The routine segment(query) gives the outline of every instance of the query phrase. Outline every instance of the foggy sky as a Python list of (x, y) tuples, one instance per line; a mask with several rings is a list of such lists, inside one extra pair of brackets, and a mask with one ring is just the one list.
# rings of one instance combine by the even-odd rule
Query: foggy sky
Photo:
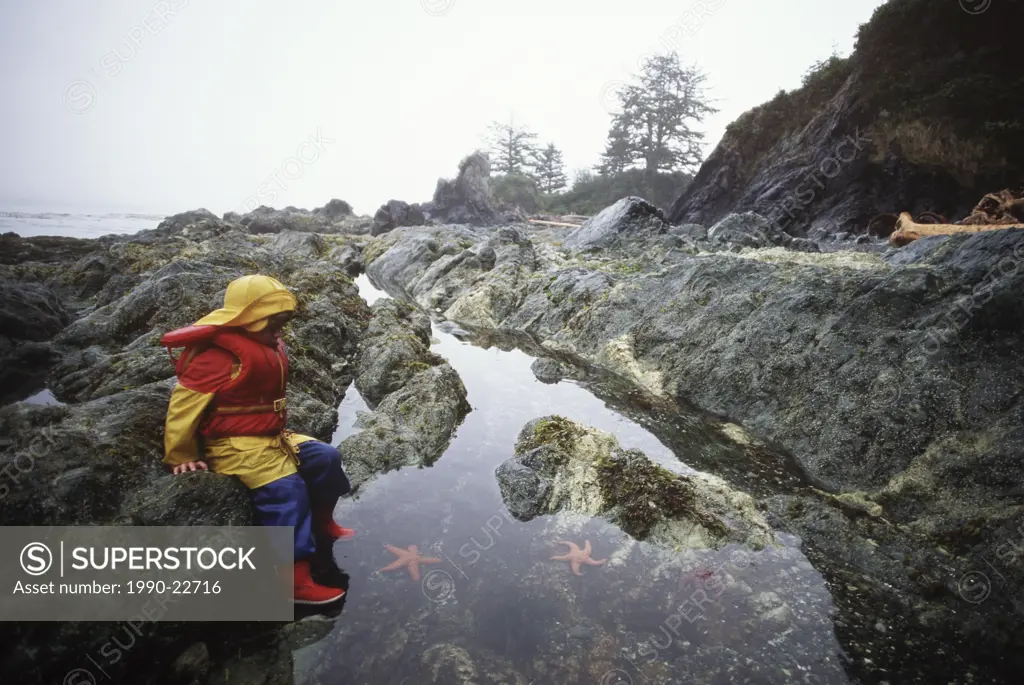
[(371, 214), (386, 200), (428, 201), (439, 176), (452, 176), (462, 156), (481, 146), (489, 121), (510, 118), (563, 149), (568, 171), (597, 164), (607, 134), (615, 84), (628, 81), (645, 55), (672, 49), (705, 71), (719, 112), (705, 122), (709, 153), (729, 122), (782, 89), (796, 88), (808, 66), (832, 53), (850, 54), (857, 26), (867, 21), (881, 0), (630, 0), (519, 0), (510, 3), (493, 0), (296, 0), (286, 3), (263, 0), (0, 0), (0, 33), (3, 163), (0, 173), (0, 210), (18, 207), (171, 213), (203, 206), (219, 214), (256, 203), (313, 208), (333, 197), (345, 199), (360, 213)]

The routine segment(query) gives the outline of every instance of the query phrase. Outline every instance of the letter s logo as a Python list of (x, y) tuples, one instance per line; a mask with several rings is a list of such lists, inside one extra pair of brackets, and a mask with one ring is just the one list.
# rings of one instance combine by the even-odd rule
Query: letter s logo
[(23, 569), (26, 573), (32, 576), (38, 576), (42, 575), (48, 571), (52, 565), (53, 560), (51, 551), (45, 544), (37, 542), (32, 542), (25, 546), (22, 551), (20, 557), (20, 562)]

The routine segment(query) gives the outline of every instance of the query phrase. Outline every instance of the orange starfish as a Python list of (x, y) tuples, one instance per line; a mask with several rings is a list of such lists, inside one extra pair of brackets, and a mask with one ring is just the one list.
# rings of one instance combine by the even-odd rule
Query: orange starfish
[(570, 549), (566, 555), (550, 557), (554, 560), (569, 561), (571, 565), (572, 571), (576, 576), (581, 576), (580, 567), (581, 563), (594, 566), (599, 566), (605, 563), (608, 559), (596, 560), (591, 559), (591, 544), (587, 539), (582, 551), (575, 543), (567, 541), (556, 541), (557, 544), (563, 544), (568, 545)]
[(702, 581), (706, 581), (713, 575), (713, 571), (703, 566), (698, 566), (695, 570), (682, 576), (679, 583), (680, 590), (685, 590), (688, 585), (693, 584), (699, 589), (702, 587)]
[(408, 569), (410, 575), (414, 581), (420, 581), (419, 564), (436, 564), (442, 561), (438, 558), (420, 556), (416, 545), (411, 545), (406, 549), (399, 548), (389, 545), (384, 545), (387, 549), (399, 558), (389, 565), (379, 570), (382, 571), (389, 571), (398, 569), (404, 567)]

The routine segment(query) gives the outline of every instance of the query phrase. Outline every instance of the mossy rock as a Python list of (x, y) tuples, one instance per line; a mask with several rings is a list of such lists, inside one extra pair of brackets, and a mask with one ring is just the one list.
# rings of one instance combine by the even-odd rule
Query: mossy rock
[(740, 542), (759, 548), (773, 541), (772, 532), (750, 496), (733, 489), (723, 480), (709, 474), (677, 474), (651, 461), (643, 452), (622, 448), (611, 434), (575, 422), (561, 416), (553, 415), (533, 420), (524, 426), (517, 439), (515, 456), (498, 467), (496, 473), (504, 502), (512, 515), (521, 520), (567, 512), (605, 518), (636, 539), (675, 549), (716, 547), (726, 541)]
[(516, 452), (527, 451), (546, 445), (553, 445), (566, 452), (574, 451), (576, 440), (585, 433), (577, 423), (556, 414), (539, 420), (533, 426), (533, 430), (524, 433), (520, 436), (516, 446)]
[(610, 506), (619, 509), (617, 521), (624, 531), (642, 540), (657, 523), (665, 519), (688, 518), (698, 520), (702, 525), (715, 534), (724, 536), (728, 530), (718, 519), (705, 515), (696, 508), (692, 481), (687, 477), (673, 473), (653, 463), (639, 450), (616, 449), (598, 462), (599, 483), (603, 497)]
[(390, 249), (394, 245), (394, 240), (382, 237), (370, 241), (365, 247), (362, 254), (364, 267), (370, 264)]

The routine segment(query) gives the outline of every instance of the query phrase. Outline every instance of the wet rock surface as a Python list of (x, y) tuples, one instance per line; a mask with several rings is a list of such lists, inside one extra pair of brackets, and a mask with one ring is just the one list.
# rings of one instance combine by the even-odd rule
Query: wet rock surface
[(374, 476), (404, 467), (430, 466), (445, 452), (456, 429), (470, 409), (464, 384), (452, 367), (438, 359), (433, 366), (420, 362), (425, 368), (414, 367), (412, 375), (402, 387), (384, 396), (374, 411), (360, 416), (356, 424), (360, 431), (344, 440), (339, 447), (344, 465), (354, 491)]
[(285, 255), (300, 257), (321, 257), (327, 250), (327, 244), (321, 235), (314, 233), (304, 233), (289, 230), (285, 230), (275, 236), (269, 247), (273, 251)]
[[(457, 594), (437, 600), (435, 580), (377, 587), (389, 597), (357, 640), (344, 621), (243, 634), (236, 626), (159, 626), (119, 668), (143, 682), (164, 682), (171, 673), (209, 683), (290, 682), (298, 644), (329, 644), (305, 673), (335, 679), (353, 669), (428, 682), (658, 682), (1013, 682), (1021, 636), (1013, 621), (1024, 582), (1015, 565), (1021, 534), (1019, 346), (1020, 274), (1006, 258), (1020, 259), (1020, 231), (929, 239), (887, 254), (839, 249), (823, 255), (767, 233), (756, 215), (735, 215), (711, 232), (692, 225), (633, 235), (627, 218), (613, 249), (567, 250), (523, 225), (402, 227), (375, 238), (288, 230), (253, 235), (241, 223), (200, 212), (168, 219), (162, 232), (74, 247), (67, 263), (27, 260), (1, 266), (2, 282), (39, 284), (57, 297), (70, 321), (41, 342), (17, 342), (19, 352), (35, 345), (55, 357), (47, 384), (67, 406), (12, 405), (0, 409), (0, 465), (17, 476), (0, 505), (0, 522), (244, 525), (249, 518), (244, 488), (210, 473), (172, 479), (160, 465), (163, 414), (174, 375), (158, 335), (216, 308), (230, 279), (255, 270), (277, 276), (299, 295), (300, 313), (287, 336), (293, 368), (289, 401), (291, 427), (326, 439), (333, 429), (337, 402), (352, 379), (374, 408), (340, 449), (357, 488), (387, 470), (431, 465), (445, 451), (468, 409), (466, 388), (451, 366), (429, 351), (430, 325), (423, 311), (385, 300), (367, 309), (347, 275), (363, 261), (373, 282), (449, 322), (436, 328), (465, 340), (490, 334), (502, 349), (530, 349), (537, 376), (589, 384), (610, 370), (632, 391), (598, 397), (647, 426), (673, 452), (694, 456), (686, 482), (587, 427), (532, 422), (497, 475), (511, 513), (501, 541), (516, 553), (487, 555), (457, 576)], [(56, 680), (110, 638), (83, 624), (5, 628), (3, 639), (18, 646), (0, 665), (23, 682)], [(593, 558), (608, 560), (577, 575), (551, 556), (566, 554), (562, 540), (593, 543)], [(674, 501), (648, 480), (690, 496), (700, 520), (668, 534)], [(1000, 565), (987, 597), (978, 603), (983, 558)], [(688, 399), (718, 416), (705, 427), (678, 408)], [(420, 608), (392, 612), (394, 597), (408, 591)], [(421, 541), (424, 554), (461, 558), (464, 546), (433, 549)], [(423, 506), (388, 498), (388, 512)], [(797, 464), (779, 458), (769, 446), (789, 449)], [(460, 485), (440, 497), (458, 502)], [(370, 656), (354, 650), (384, 644)], [(700, 430), (700, 450), (688, 449)]]
[(0, 337), (10, 340), (46, 341), (61, 330), (70, 320), (56, 293), (42, 285), (28, 283), (18, 286), (7, 284), (0, 287)]
[[(36, 261), (52, 239), (23, 239), (22, 260), (2, 267), (0, 287), (22, 294), (5, 300), (8, 313), (19, 321), (15, 352), (24, 355), (41, 344), (49, 363), (45, 383), (63, 404), (49, 406), (19, 402), (0, 407), (0, 469), (4, 474), (0, 521), (5, 525), (252, 525), (253, 519), (247, 491), (237, 480), (207, 472), (172, 477), (162, 464), (164, 419), (174, 378), (173, 363), (158, 341), (164, 332), (187, 325), (221, 305), (228, 282), (249, 272), (276, 276), (295, 293), (300, 307), (285, 336), (291, 364), (289, 384), (289, 428), (328, 440), (337, 422), (337, 404), (353, 377), (359, 340), (371, 314), (345, 269), (322, 248), (339, 246), (348, 237), (282, 230), (272, 238), (248, 233), (243, 226), (200, 210), (168, 218), (158, 229), (135, 236), (74, 243), (64, 262)], [(55, 682), (110, 638), (111, 629), (83, 623), (39, 626), (7, 623), (1, 632), (11, 651), (0, 663), (1, 678), (13, 682)], [(226, 658), (221, 648), (241, 644), (254, 630), (230, 625), (158, 625), (133, 638), (132, 657), (109, 667), (113, 678), (131, 673), (132, 682), (152, 682), (171, 671), (176, 652), (166, 648), (187, 638), (219, 646), (213, 660), (219, 664)], [(255, 633), (273, 637), (277, 628), (260, 627)]]
[[(941, 671), (1010, 673), (1013, 649), (1024, 637), (1004, 623), (1024, 593), (1024, 579), (1001, 571), (1007, 585), (1005, 602), (989, 603), (969, 620), (958, 580), (968, 569), (985, 567), (981, 558), (1020, 521), (1022, 464), (1018, 429), (1024, 380), (1020, 374), (1021, 340), (1011, 329), (1021, 324), (1024, 230), (931, 239), (904, 252), (867, 246), (821, 251), (771, 232), (757, 215), (736, 215), (705, 237), (694, 228), (580, 253), (541, 239), (525, 225), (484, 230), (461, 226), (429, 227), (414, 235), (399, 229), (367, 245), (367, 272), (375, 283), (469, 329), (525, 333), (553, 355), (573, 357), (622, 375), (654, 395), (691, 402), (735, 424), (752, 445), (775, 445), (792, 453), (816, 490), (790, 495), (856, 520), (884, 520), (897, 527), (892, 543), (928, 557), (941, 547), (947, 556), (937, 596), (934, 582), (905, 567), (897, 580), (869, 554), (848, 558), (855, 574), (876, 580), (838, 590), (840, 600), (853, 617), (867, 606), (887, 606), (909, 627), (907, 644), (970, 642), (978, 651), (978, 662), (967, 667), (946, 649), (938, 663), (917, 670), (892, 649), (887, 667), (859, 661), (856, 671), (874, 683), (890, 665), (911, 682), (924, 682)], [(784, 511), (775, 521), (807, 535), (809, 545), (829, 550), (826, 528), (803, 525), (796, 513)], [(516, 475), (542, 489), (542, 480), (518, 467)], [(494, 250), (495, 264), (475, 265), (486, 249)], [(820, 564), (838, 577), (843, 572), (820, 553)], [(848, 541), (861, 541), (871, 533), (854, 526)], [(870, 645), (870, 634), (849, 638)]]
[(23, 398), (21, 388), (35, 389), (56, 356), (46, 342), (63, 329), (71, 319), (56, 292), (41, 283), (10, 283), (0, 285), (0, 389), (0, 400), (7, 401)]
[(524, 520), (565, 511), (592, 516), (604, 516), (630, 535), (669, 548), (690, 547), (704, 549), (719, 547), (728, 541), (740, 542), (759, 549), (773, 542), (771, 530), (756, 510), (753, 498), (729, 488), (725, 482), (706, 474), (681, 475), (670, 472), (652, 462), (639, 450), (624, 450), (611, 435), (558, 416), (548, 416), (531, 421), (521, 431), (515, 447), (516, 455), (501, 465), (496, 472), (503, 498), (512, 515)]
[(792, 243), (792, 238), (768, 220), (753, 212), (742, 214), (730, 214), (707, 230), (707, 239), (716, 244), (734, 244), (744, 247), (755, 247), (788, 246)]
[(240, 224), (245, 230), (253, 234), (276, 233), (283, 231), (308, 232), (326, 234), (367, 234), (373, 224), (371, 218), (354, 215), (349, 205), (342, 200), (333, 200), (324, 206), (311, 211), (292, 207), (279, 210), (267, 207), (259, 207), (243, 215), (225, 215), (225, 220)]
[(629, 232), (628, 238), (646, 238), (666, 232), (668, 225), (661, 210), (645, 200), (637, 197), (626, 197), (608, 207), (566, 236), (564, 246), (571, 249), (609, 248), (617, 245), (620, 241), (622, 232)]
[[(526, 331), (552, 350), (564, 350), (629, 377), (655, 393), (692, 400), (705, 409), (740, 421), (763, 439), (780, 442), (816, 476), (838, 487), (880, 486), (905, 468), (909, 459), (949, 427), (975, 432), (1002, 425), (1005, 437), (1019, 400), (1012, 390), (986, 394), (991, 410), (972, 399), (979, 366), (990, 367), (1010, 388), (1023, 385), (1015, 364), (1021, 341), (1005, 329), (1021, 318), (1018, 293), (1024, 269), (998, 270), (1002, 255), (1024, 254), (1024, 231), (1005, 231), (942, 242), (941, 251), (897, 268), (877, 256), (859, 253), (806, 254), (776, 247), (733, 253), (682, 254), (663, 260), (661, 270), (634, 274), (613, 261), (542, 260), (521, 230), (508, 227), (494, 268), (477, 268), (470, 256), (499, 240), (499, 235), (452, 227), (416, 235), (393, 235), (367, 249), (378, 257), (366, 266), (372, 279), (461, 324)], [(955, 326), (955, 314), (966, 304), (973, 307), (963, 326)], [(957, 423), (948, 422), (960, 406), (973, 408)], [(915, 404), (932, 417), (932, 421), (914, 421)], [(862, 433), (865, 425), (876, 425), (885, 435)], [(806, 425), (820, 426), (818, 434), (807, 434)]]
[(386, 396), (404, 386), (418, 372), (443, 363), (441, 358), (430, 352), (430, 320), (426, 315), (406, 303), (384, 298), (371, 307), (372, 317), (360, 345), (360, 352), (357, 360), (355, 384), (361, 395), (372, 409)]

